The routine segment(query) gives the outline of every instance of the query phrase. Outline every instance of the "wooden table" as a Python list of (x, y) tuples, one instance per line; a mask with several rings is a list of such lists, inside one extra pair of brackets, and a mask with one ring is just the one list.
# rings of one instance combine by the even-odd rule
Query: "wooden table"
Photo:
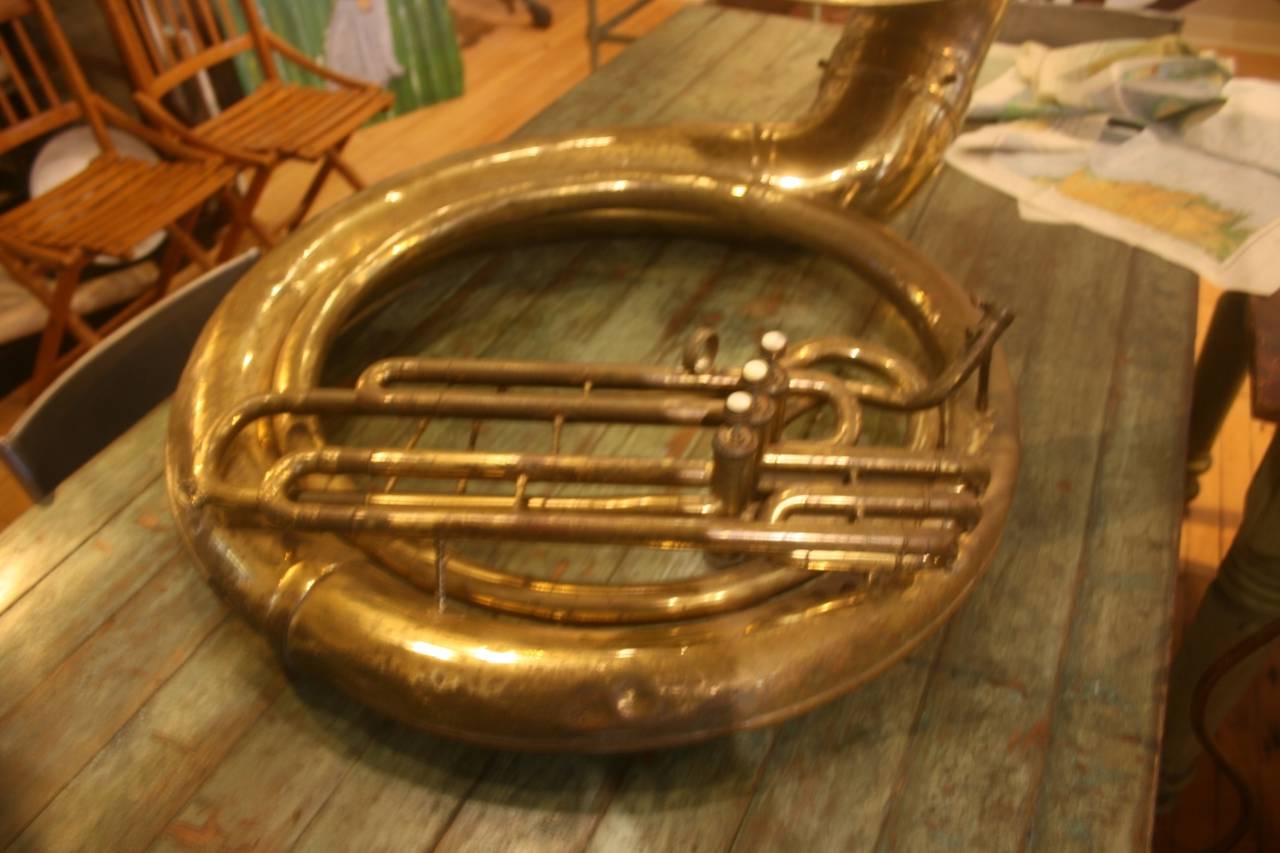
[[(1021, 222), (1010, 200), (946, 169), (895, 225), (966, 286), (1013, 308), (1019, 316), (1004, 341), (1019, 387), (1024, 463), (1012, 514), (994, 568), (946, 629), (869, 687), (788, 724), (691, 748), (630, 757), (535, 756), (476, 749), (411, 731), (378, 718), (319, 683), (288, 680), (266, 645), (215, 600), (175, 538), (163, 492), (161, 458), (166, 411), (161, 407), (0, 537), (0, 846), (41, 850), (259, 846), (263, 849), (618, 850), (1082, 849), (1147, 847), (1172, 612), (1196, 290), (1194, 276), (1153, 257), (1078, 229)], [(616, 279), (625, 296), (641, 268), (672, 298), (645, 309), (684, 323), (702, 311), (693, 294), (745, 292), (722, 322), (751, 330), (773, 322), (815, 267), (789, 256), (685, 242), (609, 242), (537, 250), (539, 261), (455, 264), (443, 310), (393, 318), (405, 333), (440, 327), (456, 335), (583, 336), (582, 348), (607, 347), (635, 304), (567, 297), (581, 278)], [(838, 36), (835, 29), (798, 20), (697, 7), (679, 14), (537, 118), (529, 132), (595, 124), (728, 117), (768, 120), (800, 114), (814, 95), (816, 64)], [(470, 288), (505, 281), (546, 301), (489, 311), (469, 326)]]

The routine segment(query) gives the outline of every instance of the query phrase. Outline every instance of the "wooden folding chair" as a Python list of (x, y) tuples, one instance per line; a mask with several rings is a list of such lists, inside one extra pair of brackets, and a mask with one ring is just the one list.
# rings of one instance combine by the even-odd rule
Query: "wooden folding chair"
[[(137, 90), (134, 97), (148, 119), (186, 143), (203, 145), (243, 168), (254, 170), (244, 199), (251, 212), (276, 166), (289, 159), (320, 163), (318, 170), (283, 230), (290, 230), (304, 219), (330, 174), (336, 172), (358, 191), (365, 185), (341, 154), (352, 133), (371, 117), (391, 107), (395, 97), (381, 88), (337, 73), (316, 63), (263, 26), (254, 0), (237, 0), (238, 15), (229, 0), (190, 0), (100, 0)], [(251, 51), (265, 80), (257, 89), (222, 112), (198, 124), (188, 124), (165, 105), (167, 96), (211, 67)], [(277, 54), (335, 84), (326, 90), (285, 83), (277, 72)], [(230, 252), (235, 240), (225, 243)]]
[[(47, 307), (49, 315), (39, 346), (30, 391), (37, 395), (61, 369), (166, 291), (183, 255), (207, 270), (214, 260), (190, 233), (207, 200), (220, 193), (239, 221), (246, 219), (230, 188), (237, 171), (207, 152), (189, 150), (136, 121), (91, 92), (47, 0), (0, 0), (0, 59), (9, 71), (9, 83), (0, 89), (0, 154), (74, 122), (87, 122), (101, 151), (82, 172), (0, 216), (0, 263)], [(137, 244), (160, 229), (169, 235), (156, 284), (96, 328), (72, 310), (72, 297), (86, 267), (100, 254), (126, 259)], [(151, 163), (120, 155), (107, 131), (108, 123), (139, 137), (175, 160)], [(54, 63), (47, 64), (32, 36), (41, 32)], [(62, 352), (67, 334), (76, 340), (70, 351)]]

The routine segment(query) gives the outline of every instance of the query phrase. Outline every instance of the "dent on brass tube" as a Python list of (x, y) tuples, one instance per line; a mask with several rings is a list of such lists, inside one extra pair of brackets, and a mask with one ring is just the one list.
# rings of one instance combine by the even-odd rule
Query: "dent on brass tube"
[[(169, 497), (183, 538), (213, 587), (276, 645), (288, 666), (318, 674), (386, 714), (443, 734), (505, 747), (610, 752), (680, 744), (787, 719), (855, 687), (892, 665), (943, 623), (976, 584), (993, 555), (1011, 498), (1018, 460), (1015, 395), (997, 338), (1010, 318), (974, 302), (918, 251), (874, 221), (893, 212), (932, 174), (961, 121), (975, 76), (1003, 10), (1004, 0), (941, 0), (855, 8), (826, 67), (813, 111), (798, 122), (676, 125), (603, 129), (507, 143), (448, 158), (365, 190), (292, 234), (245, 275), (220, 306), (199, 340), (173, 402), (166, 462)], [(764, 368), (715, 369), (715, 335), (702, 329), (688, 342), (684, 367), (394, 358), (370, 366), (352, 388), (322, 388), (320, 375), (339, 331), (398, 285), (404, 273), (495, 239), (687, 227), (699, 236), (763, 235), (827, 257), (859, 273), (907, 321), (925, 355), (922, 364), (843, 336), (793, 342), (774, 334), (760, 342)], [(615, 584), (534, 579), (519, 566), (477, 563), (458, 545), (473, 539), (637, 544), (721, 554), (696, 578)], [(531, 420), (547, 425), (548, 445), (510, 454), (475, 450), (444, 450), (329, 446), (318, 418), (330, 414)], [(707, 458), (655, 459), (561, 454), (561, 430), (573, 421), (678, 425), (708, 431), (713, 449)], [(909, 411), (906, 444), (887, 448), (858, 442), (867, 407)], [(788, 426), (817, 409), (832, 412), (827, 434), (792, 436)], [(753, 396), (742, 418), (724, 411), (735, 392)], [(590, 492), (540, 494), (545, 483), (594, 486)], [(844, 367), (866, 368), (884, 383), (843, 378)], [(976, 371), (988, 378), (982, 406), (969, 376)], [(366, 487), (387, 477), (400, 483), (395, 492)]]

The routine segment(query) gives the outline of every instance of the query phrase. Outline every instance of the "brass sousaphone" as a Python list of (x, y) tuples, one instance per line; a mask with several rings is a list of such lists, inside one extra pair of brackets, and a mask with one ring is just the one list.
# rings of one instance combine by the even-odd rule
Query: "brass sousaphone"
[[(997, 338), (1010, 319), (1003, 311), (976, 303), (915, 249), (868, 217), (889, 215), (931, 175), (962, 119), (974, 78), (1005, 0), (939, 0), (919, 4), (857, 6), (827, 64), (816, 107), (799, 123), (635, 127), (521, 141), (459, 155), (369, 188), (293, 234), (244, 275), (205, 328), (174, 400), (167, 455), (168, 492), (183, 536), (211, 583), (234, 608), (272, 639), (288, 666), (319, 674), (386, 714), (437, 732), (501, 747), (608, 752), (687, 743), (799, 714), (876, 676), (944, 623), (990, 563), (1008, 509), (1018, 458), (1014, 394)], [(702, 236), (768, 238), (837, 260), (877, 288), (906, 320), (924, 355), (914, 361), (831, 329), (828, 336), (796, 342), (768, 333), (756, 358), (734, 368), (714, 367), (714, 333), (695, 333), (680, 366), (390, 357), (368, 367), (352, 387), (323, 387), (325, 361), (343, 329), (427, 266), (491, 243), (601, 230), (686, 230)], [(464, 545), (477, 540), (627, 545), (706, 552), (705, 572), (679, 580), (615, 585), (530, 578), (518, 563), (487, 566), (467, 557)], [(415, 421), (532, 420), (546, 424), (545, 443), (513, 449), (334, 446), (326, 440), (326, 417), (354, 414), (404, 417)], [(707, 431), (705, 458), (575, 455), (560, 446), (563, 430), (579, 423), (666, 425)], [(884, 447), (860, 434), (868, 409), (904, 413), (904, 442)], [(792, 426), (807, 417), (825, 427), (797, 438)]]

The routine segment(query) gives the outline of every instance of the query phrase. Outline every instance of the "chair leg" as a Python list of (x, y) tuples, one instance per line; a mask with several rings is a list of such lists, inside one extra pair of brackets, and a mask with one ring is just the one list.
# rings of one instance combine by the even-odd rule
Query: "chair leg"
[[(98, 328), (92, 340), (81, 339), (69, 350), (61, 354), (54, 363), (52, 372), (55, 377), (95, 346), (99, 342), (158, 300), (161, 295), (153, 288), (137, 298), (112, 316), (108, 321)], [(73, 320), (76, 316), (73, 310), (70, 315)]]
[(67, 328), (72, 299), (86, 261), (82, 255), (61, 270), (49, 308), (49, 316), (38, 349), (33, 376), (29, 386), (29, 393), (33, 399), (45, 389), (55, 376), (60, 347)]
[(286, 231), (290, 231), (302, 222), (313, 206), (330, 174), (335, 171), (356, 191), (363, 189), (365, 185), (350, 165), (343, 160), (341, 155), (349, 140), (349, 137), (324, 154), (320, 167), (294, 213), (287, 222)]
[(237, 198), (237, 202), (229, 204), (232, 216), (232, 221), (216, 256), (219, 262), (227, 260), (233, 256), (243, 234), (246, 229), (250, 230), (264, 247), (268, 248), (274, 245), (274, 241), (268, 236), (265, 228), (253, 218), (253, 213), (269, 179), (272, 169), (268, 167), (259, 167), (254, 169), (250, 184), (243, 197), (239, 197), (236, 190), (225, 190), (224, 198), (231, 196)]
[(179, 220), (166, 227), (170, 240), (163, 258), (153, 290), (160, 299), (173, 291), (172, 282), (179, 268), (180, 255), (184, 255), (203, 271), (210, 271), (217, 263), (213, 252), (205, 250), (191, 233), (198, 221), (203, 208), (197, 207)]
[(225, 188), (220, 195), (231, 214), (232, 222), (218, 247), (216, 258), (218, 263), (225, 262), (235, 255), (242, 235), (246, 230), (252, 233), (262, 248), (267, 249), (273, 248), (276, 242), (262, 225), (254, 219), (246, 206), (246, 199), (239, 196), (232, 188)]
[[(190, 233), (194, 223), (191, 221), (198, 212), (182, 221), (169, 226), (167, 230), (171, 238), (187, 257), (204, 271), (211, 270), (216, 263), (211, 254), (205, 251)], [(157, 283), (163, 286), (164, 293), (169, 293), (169, 285), (177, 266), (166, 275), (162, 269), (162, 279)]]
[[(52, 308), (56, 286), (50, 286), (39, 270), (9, 254), (0, 252), (0, 265), (4, 266), (18, 283), (24, 287), (44, 305), (47, 311)], [(100, 340), (101, 336), (81, 318), (73, 312), (68, 312), (67, 329), (82, 342), (91, 346)]]
[(355, 192), (364, 189), (366, 184), (340, 154), (336, 153), (332, 155), (334, 168), (350, 185)]
[(162, 297), (170, 293), (170, 284), (179, 267), (179, 263), (184, 249), (179, 241), (174, 235), (175, 228), (171, 226), (165, 230), (169, 238), (159, 265), (156, 279), (151, 287), (151, 291)]
[(316, 201), (325, 182), (333, 169), (333, 161), (326, 155), (293, 214), (288, 219), (285, 228), (286, 233), (295, 229), (305, 218)]
[(1222, 294), (1215, 305), (1204, 343), (1195, 365), (1189, 431), (1185, 498), (1189, 503), (1199, 491), (1199, 477), (1209, 470), (1212, 462), (1211, 451), (1224, 421), (1246, 378), (1248, 366), (1247, 327), (1248, 294), (1228, 292)]

